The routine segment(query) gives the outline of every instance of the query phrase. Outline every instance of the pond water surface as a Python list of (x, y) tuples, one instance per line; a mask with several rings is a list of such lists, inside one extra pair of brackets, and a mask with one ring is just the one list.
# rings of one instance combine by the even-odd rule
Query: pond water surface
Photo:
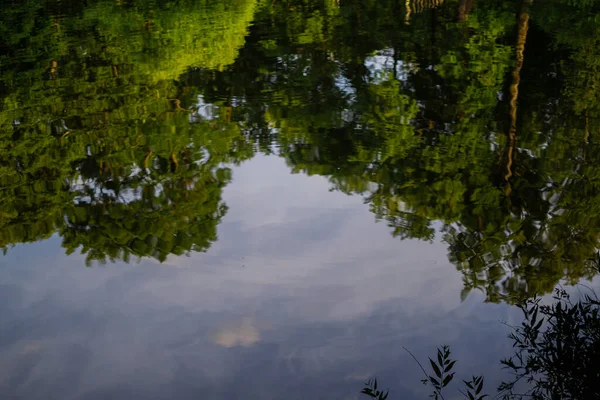
[(518, 323), (521, 315), (514, 305), (520, 299), (551, 293), (555, 285), (582, 282), (599, 289), (596, 264), (600, 235), (600, 23), (600, 6), (588, 1), (539, 1), (400, 0), (126, 0), (3, 0), (0, 9), (0, 248), (0, 397), (6, 399), (356, 399), (366, 379), (377, 377), (396, 399), (427, 398), (430, 390), (420, 384), (421, 371), (405, 348), (424, 361), (442, 344), (451, 345), (459, 377), (484, 374), (491, 389), (505, 377), (498, 360), (513, 352), (506, 323)]

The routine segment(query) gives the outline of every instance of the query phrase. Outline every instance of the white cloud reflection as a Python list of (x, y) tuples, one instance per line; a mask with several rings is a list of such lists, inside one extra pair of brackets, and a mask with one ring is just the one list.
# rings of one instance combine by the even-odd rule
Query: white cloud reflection
[(259, 342), (260, 338), (260, 333), (249, 318), (245, 318), (240, 322), (220, 329), (214, 336), (214, 342), (219, 345), (228, 348), (237, 346), (250, 347)]

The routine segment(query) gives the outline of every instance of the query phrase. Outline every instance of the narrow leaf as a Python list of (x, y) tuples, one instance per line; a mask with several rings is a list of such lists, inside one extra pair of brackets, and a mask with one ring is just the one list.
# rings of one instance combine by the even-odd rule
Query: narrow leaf
[(535, 327), (535, 330), (539, 330), (541, 326), (544, 321), (544, 319), (542, 318)]
[(481, 392), (483, 384), (483, 379), (484, 378), (480, 377), (480, 380), (477, 387), (476, 393), (479, 394)]
[(431, 358), (429, 358), (430, 362), (431, 365), (435, 373), (438, 378), (441, 378), (442, 375), (440, 369), (436, 364)]
[(443, 387), (446, 387), (452, 380), (454, 376), (454, 373), (451, 374), (446, 376), (443, 381), (442, 384)]
[(450, 371), (453, 367), (456, 362), (456, 360), (453, 361), (448, 364), (448, 365), (444, 370), (445, 373)]

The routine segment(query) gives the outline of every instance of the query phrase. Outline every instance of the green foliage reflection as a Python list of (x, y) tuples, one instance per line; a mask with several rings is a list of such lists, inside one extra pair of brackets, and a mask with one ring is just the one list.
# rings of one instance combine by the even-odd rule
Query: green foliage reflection
[(228, 165), (240, 163), (259, 151), (284, 157), (292, 172), (326, 176), (335, 190), (363, 197), (378, 220), (384, 221), (397, 238), (433, 240), (440, 231), (449, 248), (449, 258), (464, 277), (464, 296), (472, 289), (484, 290), (489, 301), (512, 301), (522, 295), (549, 292), (561, 278), (572, 282), (595, 274), (588, 261), (596, 252), (600, 235), (599, 102), (597, 95), (598, 4), (587, 1), (509, 1), (289, 0), (273, 2), (204, 0), (105, 0), (89, 2), (22, 1), (0, 10), (0, 196), (0, 246), (37, 241), (59, 232), (68, 253), (82, 248), (90, 261), (150, 256), (163, 261), (168, 255), (207, 249), (216, 238), (216, 227), (226, 211), (220, 192), (230, 179)]

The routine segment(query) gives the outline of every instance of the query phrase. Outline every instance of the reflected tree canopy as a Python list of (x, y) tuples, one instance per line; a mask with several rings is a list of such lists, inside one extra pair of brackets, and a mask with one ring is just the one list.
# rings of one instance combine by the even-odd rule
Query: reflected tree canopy
[(600, 3), (583, 0), (516, 1), (318, 0), (182, 0), (40, 1), (23, 0), (0, 9), (0, 244), (5, 250), (18, 243), (37, 241), (58, 233), (67, 252), (82, 250), (90, 262), (150, 256), (162, 261), (169, 255), (206, 250), (217, 239), (216, 228), (228, 209), (221, 199), (222, 188), (232, 179), (229, 167), (264, 152), (284, 158), (292, 172), (328, 177), (333, 190), (363, 197), (371, 211), (400, 239), (432, 240), (438, 233), (448, 245), (448, 257), (464, 277), (464, 295), (474, 289), (484, 290), (489, 301), (510, 301), (523, 295), (548, 292), (563, 278), (572, 283), (595, 274), (589, 261), (597, 253), (600, 234), (600, 154), (597, 141), (600, 125), (600, 24)]
[(2, 245), (38, 240), (59, 231), (68, 253), (81, 247), (90, 260), (128, 259), (130, 255), (155, 257), (163, 261), (167, 255), (207, 249), (216, 238), (216, 226), (227, 209), (221, 200), (221, 190), (231, 178), (225, 163), (239, 161), (252, 155), (239, 127), (224, 117), (224, 111), (219, 111), (208, 120), (198, 114), (198, 91), (175, 80), (188, 68), (221, 68), (232, 63), (243, 42), (255, 5), (253, 1), (223, 2), (135, 2), (127, 5), (117, 2), (100, 2), (87, 6), (76, 3), (67, 18), (56, 11), (56, 19), (44, 20), (38, 7), (61, 8), (62, 4), (27, 4), (26, 15), (5, 9), (10, 35), (3, 61), (2, 136)]

